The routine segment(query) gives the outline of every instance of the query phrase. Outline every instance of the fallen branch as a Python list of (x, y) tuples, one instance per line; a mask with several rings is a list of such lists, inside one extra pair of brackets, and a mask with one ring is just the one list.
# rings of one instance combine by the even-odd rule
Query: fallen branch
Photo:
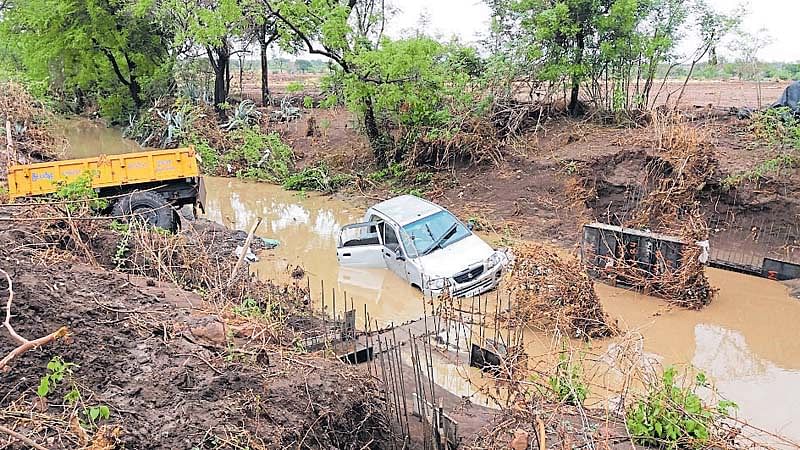
[(3, 358), (0, 362), (0, 371), (15, 358), (29, 350), (37, 348), (66, 335), (68, 331), (66, 327), (61, 327), (56, 331), (46, 336), (33, 340), (28, 340), (19, 335), (14, 329), (10, 323), (12, 306), (14, 296), (13, 283), (9, 274), (4, 270), (0, 268), (0, 272), (4, 275), (7, 281), (9, 294), (6, 306), (6, 315), (3, 325), (7, 329), (13, 340), (19, 343), (20, 345)]
[(254, 237), (256, 231), (262, 222), (262, 218), (258, 216), (256, 223), (252, 227), (243, 245), (243, 250), (236, 263), (232, 270), (230, 277), (228, 281), (228, 285), (231, 285), (235, 279), (242, 264), (246, 256)]
[(19, 433), (4, 426), (0, 425), (0, 432), (5, 433), (29, 446), (38, 450), (48, 450), (47, 448), (38, 444), (34, 441)]

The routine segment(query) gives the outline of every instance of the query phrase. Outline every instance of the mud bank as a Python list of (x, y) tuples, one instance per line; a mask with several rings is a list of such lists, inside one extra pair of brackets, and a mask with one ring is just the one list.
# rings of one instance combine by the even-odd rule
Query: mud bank
[[(18, 333), (30, 339), (48, 334), (62, 326), (69, 330), (67, 336), (19, 356), (0, 377), (0, 385), (5, 387), (0, 403), (0, 423), (49, 448), (163, 448), (361, 448), (368, 444), (383, 449), (393, 433), (384, 411), (384, 399), (374, 380), (340, 361), (293, 351), (290, 343), (283, 343), (279, 338), (259, 340), (259, 333), (277, 333), (275, 321), (247, 320), (176, 286), (86, 265), (77, 255), (57, 249), (60, 244), (43, 241), (40, 227), (0, 221), (0, 266), (9, 273), (14, 294), (12, 323)], [(41, 378), (48, 374), (47, 364), (55, 358), (72, 365), (44, 396), (36, 395)], [(0, 448), (28, 448), (24, 444), (0, 432)], [(0, 354), (7, 354), (15, 346), (5, 332), (0, 340)], [(90, 417), (87, 411), (106, 405), (109, 417)], [(0, 296), (5, 300), (12, 290), (4, 278), (0, 283)]]

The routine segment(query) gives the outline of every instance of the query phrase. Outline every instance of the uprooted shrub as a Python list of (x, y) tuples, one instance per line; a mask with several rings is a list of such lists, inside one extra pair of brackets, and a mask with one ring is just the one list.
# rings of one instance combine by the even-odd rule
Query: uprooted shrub
[(654, 118), (655, 138), (652, 144), (659, 153), (657, 157), (651, 159), (646, 168), (646, 175), (641, 186), (645, 193), (637, 205), (633, 217), (621, 225), (630, 228), (651, 231), (676, 237), (685, 244), (677, 267), (670, 263), (660, 251), (655, 251), (655, 264), (645, 266), (627, 256), (639, 250), (630, 247), (631, 243), (618, 242), (604, 268), (604, 275), (644, 291), (661, 297), (670, 302), (687, 308), (698, 309), (708, 305), (712, 300), (716, 291), (711, 286), (704, 272), (707, 256), (705, 246), (709, 237), (709, 231), (698, 200), (702, 191), (717, 178), (718, 163), (715, 157), (713, 147), (704, 133), (687, 124), (681, 117), (671, 116), (664, 118)]
[(593, 283), (576, 258), (570, 257), (563, 257), (539, 244), (527, 243), (514, 248), (514, 260), (506, 275), (506, 286), (513, 300), (510, 320), (518, 324), (531, 326), (546, 331), (557, 330), (568, 335), (583, 338), (601, 338), (618, 334), (618, 327), (605, 313), (595, 291)]

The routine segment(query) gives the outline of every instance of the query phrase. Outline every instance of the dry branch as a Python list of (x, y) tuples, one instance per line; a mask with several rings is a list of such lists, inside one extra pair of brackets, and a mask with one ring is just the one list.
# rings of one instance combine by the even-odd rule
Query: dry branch
[(20, 441), (29, 446), (38, 450), (48, 450), (47, 448), (38, 444), (34, 441), (19, 433), (11, 429), (4, 426), (0, 425), (0, 431)]
[(29, 350), (37, 348), (67, 334), (67, 327), (62, 327), (49, 335), (32, 340), (25, 339), (17, 333), (11, 325), (12, 309), (12, 305), (14, 297), (13, 283), (9, 274), (4, 270), (0, 268), (0, 272), (4, 275), (8, 284), (8, 300), (5, 308), (6, 312), (4, 323), (5, 328), (7, 329), (13, 340), (20, 344), (0, 361), (0, 370), (2, 370), (15, 358)]

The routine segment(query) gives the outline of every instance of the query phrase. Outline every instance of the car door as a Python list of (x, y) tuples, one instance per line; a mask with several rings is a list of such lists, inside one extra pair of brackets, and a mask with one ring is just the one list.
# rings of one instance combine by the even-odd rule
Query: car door
[(378, 229), (378, 223), (370, 222), (347, 225), (340, 230), (337, 242), (337, 258), (340, 265), (347, 267), (378, 268), (387, 268), (383, 252), (384, 247), (380, 239)]
[(378, 225), (379, 234), (383, 243), (383, 256), (386, 267), (406, 281), (408, 281), (408, 274), (406, 268), (407, 260), (399, 240), (397, 232), (391, 224), (381, 221)]

